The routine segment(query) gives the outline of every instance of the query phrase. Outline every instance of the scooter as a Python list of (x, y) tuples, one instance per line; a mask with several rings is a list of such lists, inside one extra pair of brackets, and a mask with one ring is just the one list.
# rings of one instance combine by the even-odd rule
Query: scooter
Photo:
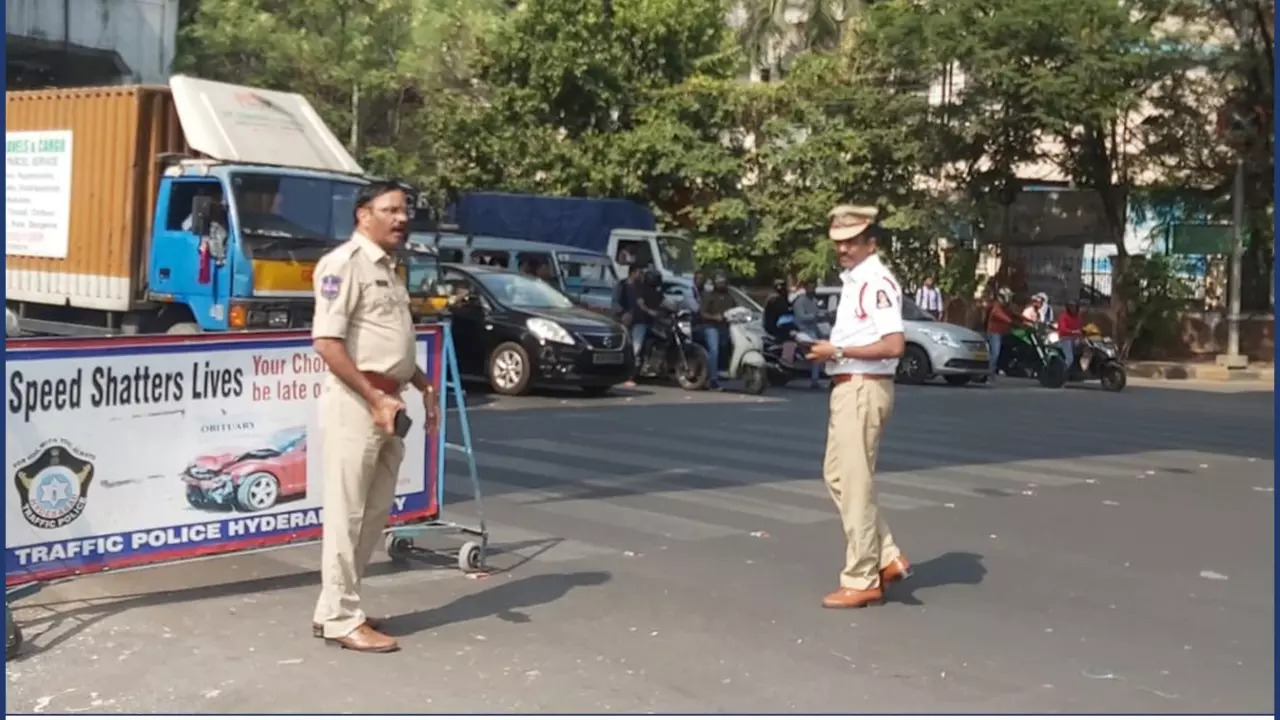
[(1117, 346), (1111, 338), (1103, 336), (1097, 326), (1091, 323), (1083, 328), (1084, 339), (1077, 345), (1076, 357), (1069, 371), (1069, 379), (1075, 381), (1100, 380), (1103, 389), (1114, 392), (1122, 391), (1127, 386), (1127, 371), (1119, 356)]
[(760, 395), (767, 389), (769, 382), (766, 359), (763, 353), (764, 343), (764, 330), (759, 324), (754, 322), (751, 311), (745, 307), (737, 306), (726, 312), (724, 317), (729, 325), (729, 352), (724, 354), (727, 358), (724, 370), (729, 379), (742, 379), (747, 394)]

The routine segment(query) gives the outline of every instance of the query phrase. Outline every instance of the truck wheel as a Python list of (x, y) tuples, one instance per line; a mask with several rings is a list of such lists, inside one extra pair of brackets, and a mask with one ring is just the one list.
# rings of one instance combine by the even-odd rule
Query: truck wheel
[(195, 322), (180, 322), (171, 326), (166, 330), (166, 334), (181, 335), (192, 335), (201, 334), (201, 329)]

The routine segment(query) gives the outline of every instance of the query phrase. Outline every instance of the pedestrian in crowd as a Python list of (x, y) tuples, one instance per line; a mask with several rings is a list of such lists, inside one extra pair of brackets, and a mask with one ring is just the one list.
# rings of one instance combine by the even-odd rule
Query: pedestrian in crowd
[(838, 206), (830, 212), (829, 238), (835, 243), (841, 267), (841, 297), (830, 340), (817, 342), (806, 357), (815, 362), (825, 362), (832, 388), (823, 477), (841, 517), (846, 543), (846, 559), (837, 590), (823, 598), (824, 608), (858, 608), (883, 602), (885, 587), (910, 575), (911, 565), (896, 544), (887, 523), (877, 507), (872, 482), (880, 438), (893, 410), (895, 370), (905, 346), (901, 291), (898, 282), (877, 255), (878, 211), (874, 206)]
[(315, 350), (329, 367), (319, 402), (322, 464), (323, 511), (321, 589), (313, 619), (313, 634), (343, 648), (366, 652), (390, 652), (398, 649), (398, 642), (377, 630), (381, 622), (367, 616), (361, 606), (360, 584), (369, 559), (381, 540), (393, 503), (405, 441), (395, 433), (396, 415), (405, 409), (402, 393), (410, 383), (422, 393), (429, 429), (438, 422), (438, 406), (433, 387), (417, 363), (416, 341), (407, 292), (396, 276), (395, 250), (404, 242), (409, 217), (406, 193), (395, 183), (379, 182), (362, 187), (355, 200), (355, 230), (349, 240), (320, 258), (315, 271), (315, 305), (312, 334)]
[(934, 285), (934, 277), (930, 276), (925, 278), (920, 288), (917, 289), (915, 300), (920, 309), (939, 320), (943, 320), (944, 312), (943, 298), (940, 290)]
[[(817, 286), (815, 281), (809, 280), (803, 284), (800, 294), (796, 296), (792, 302), (792, 313), (795, 320), (795, 327), (797, 332), (805, 334), (814, 339), (823, 339), (819, 327), (820, 310), (817, 299), (816, 290)], [(810, 364), (810, 379), (809, 388), (818, 389), (822, 368), (819, 363), (814, 362)]]
[(721, 343), (728, 340), (728, 323), (724, 315), (737, 304), (728, 290), (728, 279), (724, 272), (717, 272), (714, 276), (712, 290), (702, 295), (699, 311), (699, 316), (703, 324), (703, 333), (708, 354), (708, 379), (710, 390), (720, 390), (719, 377), (719, 363)]
[(1007, 306), (1013, 300), (1013, 291), (1006, 287), (1001, 287), (992, 299), (986, 315), (985, 330), (990, 352), (988, 381), (992, 382), (995, 378), (1004, 335), (1010, 331), (1015, 321), (1014, 316)]

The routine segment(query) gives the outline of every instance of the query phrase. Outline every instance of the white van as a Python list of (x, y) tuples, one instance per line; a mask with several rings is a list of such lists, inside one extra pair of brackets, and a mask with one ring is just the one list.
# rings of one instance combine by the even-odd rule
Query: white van
[[(517, 239), (466, 235), (454, 232), (412, 232), (407, 240), (410, 248), (434, 247), (440, 263), (492, 265), (518, 271), (528, 270), (590, 309), (607, 313), (611, 310), (612, 295), (618, 276), (608, 257), (599, 253), (572, 247)], [(546, 268), (540, 274), (532, 268)]]

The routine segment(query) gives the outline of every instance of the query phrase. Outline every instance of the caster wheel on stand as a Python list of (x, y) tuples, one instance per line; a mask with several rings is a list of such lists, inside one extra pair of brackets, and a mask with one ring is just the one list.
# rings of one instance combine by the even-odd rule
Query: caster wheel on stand
[(385, 542), (385, 548), (389, 557), (393, 562), (400, 563), (406, 563), (413, 555), (415, 548), (412, 538), (400, 537), (393, 534), (387, 534)]
[(480, 543), (470, 541), (463, 544), (458, 553), (458, 560), (459, 568), (465, 572), (472, 572), (481, 570), (484, 566), (484, 551)]

